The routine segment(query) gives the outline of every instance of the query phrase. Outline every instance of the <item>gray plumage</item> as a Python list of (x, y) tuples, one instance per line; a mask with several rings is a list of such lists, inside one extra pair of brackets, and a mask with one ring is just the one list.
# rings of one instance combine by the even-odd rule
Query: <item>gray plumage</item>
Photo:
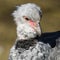
[(15, 45), (11, 48), (10, 53), (9, 60), (48, 60), (49, 58), (50, 51), (51, 47), (50, 48), (49, 44), (45, 44), (41, 42), (37, 42), (34, 46), (30, 46), (28, 50), (27, 50), (23, 48), (19, 48), (15, 49)]

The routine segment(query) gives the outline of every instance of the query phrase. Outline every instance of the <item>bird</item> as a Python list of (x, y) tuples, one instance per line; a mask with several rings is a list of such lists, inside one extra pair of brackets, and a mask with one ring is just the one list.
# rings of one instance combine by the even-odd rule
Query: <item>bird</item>
[(34, 3), (25, 3), (27, 4), (23, 4), (19, 6), (16, 6), (17, 9), (13, 11), (12, 16), (14, 17), (14, 21), (16, 25), (17, 36), (16, 40), (14, 44), (10, 50), (9, 56), (8, 60), (49, 60), (50, 59), (49, 54), (51, 53), (52, 47), (52, 46), (55, 47), (53, 45), (48, 42), (45, 42), (46, 39), (42, 39), (46, 37), (47, 36), (43, 36), (45, 35), (42, 33), (40, 22), (42, 18), (42, 11), (40, 7)]

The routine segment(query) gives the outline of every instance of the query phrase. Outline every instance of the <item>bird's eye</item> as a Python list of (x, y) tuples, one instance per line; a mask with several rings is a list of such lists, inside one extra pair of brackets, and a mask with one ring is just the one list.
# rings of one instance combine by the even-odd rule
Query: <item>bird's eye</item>
[(25, 16), (23, 16), (24, 19), (28, 21), (31, 20)]
[(25, 18), (27, 21), (31, 19), (28, 18)]

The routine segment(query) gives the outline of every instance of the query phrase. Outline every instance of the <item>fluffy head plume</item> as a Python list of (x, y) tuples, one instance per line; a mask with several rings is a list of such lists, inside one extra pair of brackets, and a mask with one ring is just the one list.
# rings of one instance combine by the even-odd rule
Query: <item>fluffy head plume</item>
[(26, 16), (31, 19), (35, 21), (39, 22), (41, 17), (42, 17), (42, 12), (40, 7), (33, 3), (26, 3), (28, 4), (24, 4), (20, 6), (17, 6), (17, 10), (15, 10), (12, 14), (14, 18), (14, 19), (17, 23), (17, 19), (18, 21), (22, 16)]

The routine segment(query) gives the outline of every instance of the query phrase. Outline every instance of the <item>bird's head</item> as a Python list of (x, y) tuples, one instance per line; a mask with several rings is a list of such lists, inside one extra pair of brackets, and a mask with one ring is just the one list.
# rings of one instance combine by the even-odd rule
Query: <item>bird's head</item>
[(42, 12), (40, 8), (40, 6), (39, 8), (36, 4), (30, 3), (26, 3), (28, 4), (24, 4), (20, 6), (17, 6), (17, 10), (15, 10), (12, 14), (14, 18), (14, 20), (17, 26), (17, 37), (21, 39), (25, 39), (32, 38), (36, 37), (37, 35), (40, 36), (41, 34), (40, 19), (41, 21), (42, 16)]

